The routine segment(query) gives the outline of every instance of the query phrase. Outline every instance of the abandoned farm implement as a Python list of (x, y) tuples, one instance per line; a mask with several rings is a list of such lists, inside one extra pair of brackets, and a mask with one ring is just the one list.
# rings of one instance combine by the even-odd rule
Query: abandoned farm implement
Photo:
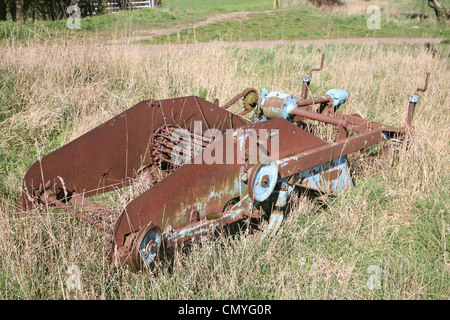
[[(139, 268), (146, 267), (156, 259), (158, 252), (232, 223), (249, 218), (265, 218), (269, 221), (267, 230), (269, 234), (280, 226), (292, 192), (297, 188), (313, 190), (320, 194), (335, 194), (354, 186), (347, 161), (347, 155), (380, 143), (385, 143), (383, 154), (394, 151), (405, 139), (407, 130), (411, 126), (419, 92), (427, 89), (429, 73), (424, 86), (409, 97), (409, 105), (405, 127), (397, 128), (352, 114), (339, 113), (338, 109), (350, 96), (345, 90), (329, 89), (322, 97), (308, 98), (312, 72), (322, 70), (324, 59), (322, 55), (321, 67), (311, 70), (304, 77), (300, 97), (263, 89), (260, 95), (254, 88), (248, 88), (221, 107), (217, 99), (212, 103), (196, 96), (143, 101), (35, 162), (24, 175), (22, 197), (18, 205), (24, 210), (43, 209), (49, 206), (57, 206), (103, 230), (109, 235), (108, 242), (112, 260), (118, 266), (128, 264)], [(94, 196), (128, 186), (140, 177), (144, 177), (152, 182), (152, 186), (127, 204), (112, 226), (103, 219), (113, 211), (90, 198)], [(334, 133), (332, 142), (318, 137), (317, 130), (319, 123), (332, 128)], [(243, 111), (237, 114), (229, 111), (229, 107), (243, 99)], [(158, 170), (164, 172), (166, 177), (158, 179), (154, 173)], [(253, 118), (249, 120), (243, 116), (253, 111)]]

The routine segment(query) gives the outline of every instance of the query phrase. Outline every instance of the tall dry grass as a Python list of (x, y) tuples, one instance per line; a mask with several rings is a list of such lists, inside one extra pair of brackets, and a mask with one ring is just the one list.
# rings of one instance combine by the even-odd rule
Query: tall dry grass
[[(5, 46), (0, 48), (1, 108), (0, 144), (1, 148), (0, 241), (0, 299), (53, 299), (192, 299), (267, 299), (340, 299), (355, 298), (416, 299), (449, 297), (449, 228), (448, 213), (450, 117), (448, 83), (449, 60), (422, 47), (406, 46), (351, 46), (305, 47), (284, 46), (273, 49), (247, 49), (216, 43), (200, 48), (191, 47), (164, 49), (147, 46), (105, 46), (90, 44), (83, 46), (30, 45), (26, 47)], [(218, 97), (222, 104), (246, 87), (300, 94), (302, 73), (317, 65), (323, 51), (326, 55), (324, 70), (313, 74), (312, 94), (321, 95), (330, 88), (345, 88), (351, 96), (343, 111), (398, 126), (404, 125), (407, 107), (407, 97), (423, 84), (427, 72), (432, 72), (428, 92), (421, 93), (414, 122), (415, 126), (409, 150), (401, 149), (396, 166), (384, 171), (375, 170), (368, 152), (351, 158), (356, 188), (319, 204), (299, 194), (281, 230), (270, 240), (258, 233), (246, 236), (247, 224), (239, 225), (243, 229), (232, 237), (225, 233), (196, 240), (187, 251), (177, 251), (172, 259), (165, 259), (152, 271), (132, 273), (128, 268), (116, 269), (111, 264), (104, 248), (105, 234), (57, 209), (41, 212), (15, 213), (13, 205), (20, 195), (21, 179), (42, 148), (45, 154), (63, 145), (144, 99), (199, 95), (211, 101)], [(119, 211), (142, 187), (135, 187), (98, 198)], [(80, 290), (70, 290), (67, 282), (71, 275), (66, 273), (73, 264), (82, 272)], [(379, 269), (380, 288), (368, 289), (367, 282), (373, 275), (370, 265)]]

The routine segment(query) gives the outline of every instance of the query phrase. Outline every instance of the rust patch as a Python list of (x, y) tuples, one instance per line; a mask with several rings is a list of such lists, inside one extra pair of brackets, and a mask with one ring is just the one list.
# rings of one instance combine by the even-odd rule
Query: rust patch
[(322, 175), (324, 180), (327, 181), (331, 181), (335, 180), (339, 177), (342, 172), (342, 169), (337, 169), (335, 170), (329, 170), (323, 173)]

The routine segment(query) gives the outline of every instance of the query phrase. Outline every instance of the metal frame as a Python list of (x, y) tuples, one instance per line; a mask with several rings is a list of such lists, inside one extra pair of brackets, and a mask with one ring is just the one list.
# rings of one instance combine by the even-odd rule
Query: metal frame
[[(145, 267), (151, 259), (143, 259), (139, 248), (147, 247), (151, 251), (167, 248), (243, 219), (268, 217), (270, 226), (279, 226), (291, 191), (298, 186), (334, 193), (353, 185), (346, 167), (346, 155), (390, 139), (403, 140), (405, 130), (355, 116), (336, 112), (334, 97), (327, 95), (314, 99), (306, 98), (312, 71), (320, 71), (323, 66), (323, 55), (320, 68), (310, 70), (308, 81), (303, 82), (301, 98), (283, 117), (267, 119), (260, 114), (254, 123), (241, 116), (251, 111), (246, 104), (242, 113), (235, 114), (226, 110), (235, 102), (257, 92), (249, 87), (221, 108), (217, 99), (212, 103), (195, 96), (161, 100), (149, 100), (143, 101), (75, 140), (44, 157), (32, 165), (24, 177), (21, 208), (25, 210), (41, 209), (54, 204), (109, 234), (111, 257), (116, 265), (130, 264), (136, 267)], [(131, 201), (120, 214), (113, 226), (109, 226), (103, 219), (115, 213), (88, 198), (129, 185), (140, 175), (150, 173), (156, 168), (162, 168), (170, 173), (160, 181), (152, 180), (154, 186)], [(195, 139), (195, 122), (200, 123), (203, 131), (214, 128), (224, 135), (219, 140), (202, 140), (202, 150), (193, 157), (191, 163), (175, 164), (166, 156), (178, 146), (169, 140), (176, 127), (186, 130), (190, 139)], [(267, 149), (269, 160), (260, 159), (256, 164), (251, 162), (246, 152), (244, 162), (239, 162), (239, 147), (249, 151), (251, 139), (248, 130), (267, 133), (266, 141), (259, 135), (255, 140)], [(327, 143), (301, 127), (303, 123), (310, 120), (335, 126), (337, 134), (334, 142)], [(227, 144), (233, 148), (232, 164), (228, 163), (225, 148), (221, 156), (222, 163), (207, 164), (203, 158), (204, 154), (222, 150)], [(410, 99), (406, 126), (411, 126), (417, 98)], [(254, 108), (255, 114), (274, 108), (285, 101), (273, 99), (262, 109)], [(271, 171), (263, 176), (260, 171), (266, 160), (271, 162)], [(255, 190), (271, 195), (260, 199)], [(429, 73), (424, 88), (416, 91), (426, 91), (428, 84)], [(272, 143), (276, 138), (279, 144), (275, 150)], [(151, 244), (151, 237), (159, 241)], [(347, 132), (358, 133), (350, 137)], [(313, 105), (320, 105), (316, 112)]]

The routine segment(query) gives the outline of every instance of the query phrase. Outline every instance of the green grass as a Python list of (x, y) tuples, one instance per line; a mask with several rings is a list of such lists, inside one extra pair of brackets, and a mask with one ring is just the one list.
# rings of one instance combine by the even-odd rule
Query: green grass
[[(422, 9), (422, 1), (410, 0), (391, 0), (389, 4), (390, 7), (404, 13), (404, 14), (409, 16), (412, 15), (421, 15)], [(428, 6), (427, 1), (425, 1), (425, 10), (424, 10), (426, 18), (435, 18), (435, 13), (432, 8)], [(450, 5), (450, 1), (446, 0), (441, 0), (440, 2), (444, 7), (448, 8)]]
[[(81, 29), (67, 29), (67, 20), (53, 21), (41, 21), (29, 24), (6, 22), (0, 22), (0, 40), (11, 42), (26, 42), (30, 40), (55, 40), (62, 39), (73, 43), (82, 39), (88, 39), (93, 35), (100, 37), (99, 41), (131, 35), (136, 31), (143, 32), (154, 29), (185, 28), (180, 33), (175, 32), (168, 36), (161, 36), (152, 40), (141, 40), (136, 43), (185, 43), (214, 41), (265, 40), (291, 40), (360, 37), (450, 37), (450, 32), (446, 21), (437, 22), (430, 16), (423, 24), (411, 15), (418, 10), (408, 6), (391, 13), (391, 8), (381, 8), (381, 29), (368, 29), (366, 23), (368, 14), (350, 15), (343, 13), (333, 13), (299, 5), (277, 10), (270, 13), (256, 12), (271, 8), (271, 1), (252, 1), (248, 2), (234, 1), (226, 2), (218, 0), (212, 2), (200, 0), (192, 2), (178, 1), (168, 1), (162, 9), (145, 9), (107, 14), (94, 17), (89, 17), (81, 19)], [(194, 29), (189, 26), (196, 22), (205, 20), (215, 13), (232, 11), (257, 11), (244, 19), (234, 19), (221, 21)], [(397, 4), (391, 4), (394, 9)]]
[(269, 14), (257, 13), (249, 15), (248, 19), (238, 19), (223, 21), (194, 29), (186, 29), (176, 34), (168, 36), (161, 36), (152, 43), (184, 43), (218, 41), (243, 41), (266, 40), (292, 40), (338, 38), (371, 37), (450, 37), (450, 31), (446, 22), (426, 21), (422, 24), (416, 20), (412, 19), (382, 16), (380, 29), (367, 29), (367, 15), (359, 15), (332, 14), (322, 11), (300, 7), (296, 7), (286, 10), (281, 10)]
[(103, 35), (109, 37), (117, 33), (130, 32), (134, 30), (167, 28), (183, 26), (199, 21), (204, 20), (213, 13), (220, 12), (245, 11), (248, 10), (255, 11), (269, 8), (271, 1), (254, 0), (245, 2), (239, 1), (227, 1), (217, 0), (213, 1), (197, 0), (194, 2), (174, 0), (164, 2), (164, 7), (159, 9), (143, 9), (131, 11), (120, 11), (115, 13), (83, 18), (80, 24), (81, 29), (68, 30), (67, 25), (67, 19), (56, 21), (38, 21), (34, 23), (14, 23), (10, 21), (0, 22), (0, 40), (4, 39), (12, 41), (12, 39), (21, 41), (35, 39), (46, 39), (65, 36), (70, 37), (82, 37), (91, 35), (94, 32), (99, 32)]
[(66, 19), (55, 21), (41, 21), (34, 23), (15, 23), (8, 21), (4, 22), (0, 22), (0, 39), (8, 39), (27, 40), (39, 38), (48, 39), (63, 36), (83, 36), (90, 35), (94, 32), (101, 32), (105, 31), (114, 32), (130, 31), (136, 28), (165, 28), (169, 26), (177, 25), (177, 23), (189, 23), (198, 19), (202, 19), (203, 16), (195, 17), (195, 15), (187, 13), (176, 13), (172, 11), (164, 9), (142, 9), (134, 11), (122, 11), (115, 13), (83, 18), (80, 22), (81, 29), (68, 29)]
[(253, 11), (273, 9), (273, 0), (248, 0), (244, 1), (238, 0), (192, 0), (188, 1), (184, 0), (168, 0), (164, 2), (164, 7), (176, 11), (201, 12), (223, 12), (246, 11)]

